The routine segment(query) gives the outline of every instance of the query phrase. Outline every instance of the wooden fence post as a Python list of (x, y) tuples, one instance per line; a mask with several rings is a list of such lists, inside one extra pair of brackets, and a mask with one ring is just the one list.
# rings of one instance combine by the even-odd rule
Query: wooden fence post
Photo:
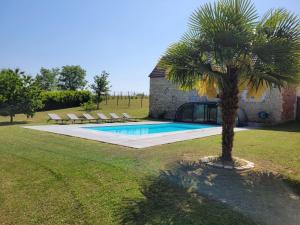
[(128, 107), (130, 107), (130, 95), (128, 90)]
[(143, 106), (143, 104), (144, 92), (141, 97), (141, 109)]

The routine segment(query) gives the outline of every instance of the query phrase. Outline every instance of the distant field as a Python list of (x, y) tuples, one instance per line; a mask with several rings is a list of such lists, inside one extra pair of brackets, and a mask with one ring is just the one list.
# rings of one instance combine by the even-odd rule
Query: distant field
[[(215, 136), (158, 146), (140, 150), (66, 136), (26, 129), (22, 128), (23, 123), (35, 124), (46, 123), (48, 112), (40, 112), (31, 120), (22, 115), (16, 117), (16, 125), (7, 125), (8, 118), (0, 117), (0, 224), (56, 224), (88, 224), (111, 225), (123, 224), (132, 225), (148, 224), (205, 225), (240, 225), (255, 224), (252, 219), (223, 204), (196, 195), (160, 179), (159, 173), (166, 173), (171, 176), (172, 169), (178, 160), (196, 160), (203, 156), (219, 154), (221, 141), (220, 136)], [(256, 163), (258, 169), (276, 171), (296, 182), (300, 182), (300, 123), (295, 122), (262, 130), (256, 130), (240, 132), (235, 135), (234, 155), (250, 160)], [(130, 109), (124, 101), (118, 106), (112, 101), (102, 103), (100, 111), (105, 113), (112, 112), (120, 113), (127, 112), (133, 116), (143, 118), (148, 115), (148, 100), (145, 100), (142, 109), (139, 101), (132, 100)], [(63, 116), (68, 112), (73, 112), (79, 115), (83, 112), (81, 107), (51, 111)]]

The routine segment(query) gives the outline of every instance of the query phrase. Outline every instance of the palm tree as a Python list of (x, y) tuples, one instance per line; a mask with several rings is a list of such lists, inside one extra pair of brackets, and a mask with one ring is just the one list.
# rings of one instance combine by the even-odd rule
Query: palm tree
[(167, 78), (184, 89), (197, 89), (201, 95), (215, 96), (218, 94), (222, 111), (222, 161), (232, 161), (232, 153), (235, 121), (237, 113), (239, 98), (239, 91), (247, 89), (249, 95), (259, 95), (269, 88), (284, 88), (287, 84), (299, 82), (300, 66), (300, 42), (299, 38), (300, 28), (300, 22), (298, 16), (283, 9), (270, 10), (259, 20), (255, 7), (250, 0), (221, 0), (213, 4), (209, 3), (202, 6), (193, 13), (190, 19), (188, 31), (179, 42), (170, 46), (159, 62), (159, 67), (165, 70)]

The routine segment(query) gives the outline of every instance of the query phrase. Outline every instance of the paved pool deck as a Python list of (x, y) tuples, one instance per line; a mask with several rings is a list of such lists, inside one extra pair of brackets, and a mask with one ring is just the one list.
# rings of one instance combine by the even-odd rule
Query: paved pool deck
[[(83, 124), (61, 125), (49, 125), (27, 126), (23, 126), (24, 128), (31, 129), (59, 134), (102, 142), (124, 146), (139, 149), (145, 148), (153, 146), (177, 142), (187, 140), (201, 138), (221, 134), (222, 130), (221, 127), (215, 127), (192, 130), (181, 131), (162, 133), (150, 134), (138, 136), (113, 133), (101, 131), (97, 131), (88, 129), (83, 129), (84, 127), (103, 126), (131, 125), (159, 124), (168, 123), (171, 122), (167, 122), (148, 121), (146, 122), (136, 122), (116, 123), (94, 124)], [(247, 128), (235, 128), (235, 132), (247, 130)]]

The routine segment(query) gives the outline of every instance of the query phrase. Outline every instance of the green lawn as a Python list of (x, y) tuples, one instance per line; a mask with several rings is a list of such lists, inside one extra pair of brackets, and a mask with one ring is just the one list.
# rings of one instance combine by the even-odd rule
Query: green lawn
[[(205, 224), (210, 225), (254, 224), (250, 219), (231, 209), (219, 203), (203, 198), (171, 184), (158, 176), (159, 172), (169, 170), (177, 160), (195, 160), (201, 156), (218, 154), (220, 147), (220, 136), (216, 136), (200, 139), (181, 142), (138, 150), (97, 142), (21, 128), (21, 124), (9, 125), (3, 122), (8, 118), (1, 118), (0, 133), (0, 224), (154, 224)], [(276, 171), (295, 181), (300, 181), (300, 124), (296, 122), (268, 129), (240, 132), (236, 134), (234, 151), (235, 155), (255, 162), (259, 169), (268, 169)], [(103, 104), (102, 112), (126, 112), (142, 118), (147, 116), (147, 104), (141, 109), (137, 100), (130, 109), (125, 105), (117, 107), (112, 101), (107, 105)], [(45, 123), (47, 117), (45, 112), (40, 112), (34, 118), (27, 121), (24, 116), (18, 115), (16, 120), (21, 123)], [(63, 116), (65, 112), (83, 113), (80, 108), (74, 108), (55, 111)]]

